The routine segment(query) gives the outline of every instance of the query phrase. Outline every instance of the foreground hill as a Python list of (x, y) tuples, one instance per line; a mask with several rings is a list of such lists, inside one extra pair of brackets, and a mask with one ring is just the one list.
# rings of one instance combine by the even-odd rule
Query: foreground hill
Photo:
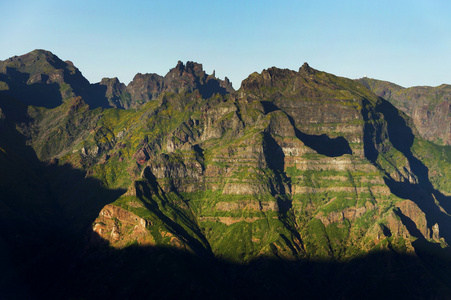
[[(23, 297), (125, 298), (142, 296), (216, 298), (275, 297), (338, 298), (420, 298), (449, 296), (450, 239), (451, 152), (449, 146), (439, 146), (422, 139), (408, 116), (358, 82), (316, 70), (305, 64), (297, 71), (274, 68), (251, 74), (235, 93), (225, 86), (220, 93), (205, 89), (210, 81), (196, 63), (179, 64), (164, 77), (148, 76), (164, 82), (181, 74), (185, 81), (180, 88), (142, 89), (142, 100), (135, 110), (91, 108), (83, 96), (65, 99), (58, 107), (32, 107), (23, 94), (0, 93), (0, 179), (2, 213), (0, 234), (6, 270), (12, 275), (3, 286), (10, 296), (20, 288)], [(123, 88), (108, 88), (111, 103), (125, 93)]]

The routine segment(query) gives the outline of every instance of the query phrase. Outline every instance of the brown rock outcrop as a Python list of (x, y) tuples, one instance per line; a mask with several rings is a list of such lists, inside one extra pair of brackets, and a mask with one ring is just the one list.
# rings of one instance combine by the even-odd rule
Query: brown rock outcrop
[(146, 227), (152, 225), (148, 221), (135, 215), (129, 211), (114, 205), (109, 204), (102, 209), (94, 223), (93, 230), (98, 236), (107, 241), (114, 247), (124, 247), (128, 242), (136, 241), (140, 244), (145, 245), (152, 245), (155, 243), (154, 239), (147, 229)]

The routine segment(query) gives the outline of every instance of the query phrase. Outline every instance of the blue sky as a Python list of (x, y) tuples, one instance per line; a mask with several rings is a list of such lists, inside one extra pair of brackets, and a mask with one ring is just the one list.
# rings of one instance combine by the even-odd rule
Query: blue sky
[(177, 1), (173, 0), (147, 1), (111, 1), (0, 0), (0, 61), (15, 55), (22, 55), (34, 49), (47, 49), (64, 60), (71, 60), (91, 83), (99, 82), (103, 77), (117, 77), (127, 85), (136, 73), (157, 73), (164, 76), (179, 60), (185, 61), (192, 60), (203, 64), (205, 70), (210, 74), (214, 69), (218, 78), (229, 77), (235, 88), (239, 88), (241, 81), (254, 71), (258, 72), (273, 66), (297, 70), (306, 61), (311, 67), (341, 76), (352, 78), (368, 77), (390, 81), (405, 86), (451, 84), (451, 1), (439, 0), (415, 1), (380, 0), (368, 1), (328, 1), (324, 0), (272, 1)]

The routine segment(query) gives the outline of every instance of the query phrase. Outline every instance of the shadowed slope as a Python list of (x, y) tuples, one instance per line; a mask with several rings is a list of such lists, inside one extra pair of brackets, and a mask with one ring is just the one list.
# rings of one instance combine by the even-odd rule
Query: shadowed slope
[[(26, 107), (10, 98), (0, 97), (0, 188), (1, 192), (0, 203), (0, 239), (4, 248), (3, 253), (9, 265), (1, 268), (4, 272), (0, 281), (1, 295), (15, 295), (11, 298), (21, 298), (22, 292), (26, 293), (23, 298), (32, 299), (49, 292), (48, 287), (67, 271), (75, 258), (81, 253), (87, 232), (102, 207), (118, 198), (125, 191), (121, 190), (108, 190), (97, 180), (85, 177), (85, 172), (75, 169), (68, 165), (57, 166), (39, 161), (31, 147), (26, 145), (25, 137), (16, 130), (16, 123), (27, 122)], [(16, 276), (21, 281), (2, 280), (5, 275), (7, 279), (10, 274)]]
[(428, 222), (428, 227), (430, 228), (437, 223), (440, 229), (443, 229), (441, 236), (449, 243), (451, 240), (451, 218), (447, 213), (451, 208), (451, 197), (443, 195), (442, 193), (434, 188), (429, 179), (429, 170), (419, 159), (414, 156), (411, 150), (414, 142), (414, 135), (411, 128), (407, 124), (406, 119), (394, 106), (384, 99), (380, 99), (379, 103), (376, 107), (376, 111), (381, 112), (387, 124), (387, 133), (392, 146), (404, 155), (407, 159), (410, 170), (418, 180), (414, 181), (405, 178), (400, 181), (392, 177), (392, 174), (387, 173), (377, 160), (379, 153), (375, 146), (383, 141), (377, 139), (377, 134), (371, 126), (367, 127), (365, 141), (366, 157), (378, 167), (384, 171), (386, 176), (384, 179), (387, 185), (394, 194), (401, 198), (413, 200), (421, 209), (426, 215)]

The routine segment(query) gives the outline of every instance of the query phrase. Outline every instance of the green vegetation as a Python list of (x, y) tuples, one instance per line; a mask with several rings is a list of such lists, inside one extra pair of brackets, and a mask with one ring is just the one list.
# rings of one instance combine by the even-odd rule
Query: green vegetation
[(451, 196), (451, 146), (440, 146), (428, 141), (418, 138), (416, 138), (412, 147), (414, 154), (429, 168), (429, 178), (436, 189), (445, 193)]
[(9, 87), (7, 83), (2, 81), (0, 81), (0, 91), (4, 91), (9, 89)]
[[(451, 150), (417, 138), (411, 149), (397, 150), (388, 129), (389, 115), (382, 110), (383, 101), (358, 82), (303, 67), (300, 72), (272, 68), (252, 75), (244, 81), (240, 92), (230, 95), (215, 94), (210, 99), (203, 99), (199, 90), (181, 89), (176, 88), (159, 94), (158, 98), (138, 105), (134, 99), (135, 109), (91, 109), (81, 97), (70, 98), (75, 88), (64, 82), (59, 84), (59, 92), (69, 97), (59, 106), (52, 109), (31, 106), (8, 128), (18, 136), (0, 144), (0, 161), (9, 171), (1, 174), (9, 201), (7, 205), (19, 210), (27, 197), (42, 193), (34, 208), (43, 207), (50, 213), (55, 206), (64, 217), (70, 218), (73, 211), (81, 211), (87, 215), (73, 218), (73, 232), (97, 224), (109, 234), (101, 236), (114, 248), (135, 247), (144, 241), (153, 245), (186, 249), (205, 256), (213, 256), (235, 262), (250, 263), (260, 257), (275, 257), (288, 260), (311, 259), (346, 261), (375, 249), (405, 252), (412, 247), (413, 238), (393, 236), (396, 231), (411, 234), (405, 227), (422, 220), (396, 218), (392, 216), (402, 199), (394, 195), (385, 182), (391, 179), (392, 185), (415, 180), (415, 169), (410, 166), (413, 157), (407, 157), (409, 151), (429, 168), (429, 179), (435, 188), (445, 194), (451, 194)], [(21, 158), (7, 143), (31, 146), (32, 154), (27, 154), (27, 161), (34, 154), (46, 164), (43, 178), (29, 169), (24, 161), (17, 164), (21, 169), (11, 171)], [(107, 203), (124, 210), (124, 216), (99, 216), (99, 212)], [(20, 193), (18, 202), (13, 201), (13, 189), (19, 189), (22, 172), (30, 188)], [(132, 94), (127, 92), (107, 99), (132, 106)], [(344, 154), (320, 150), (334, 148), (338, 139), (351, 150)], [(46, 64), (30, 67), (27, 72), (52, 71)], [(133, 231), (142, 217), (147, 225), (137, 234)], [(185, 73), (176, 83), (191, 84), (192, 78)], [(395, 110), (394, 115), (410, 126), (412, 121)], [(73, 172), (70, 187), (66, 190), (65, 175)], [(368, 149), (374, 150), (374, 160), (368, 156)], [(55, 181), (50, 184), (42, 184), (49, 178)], [(417, 207), (413, 201), (410, 208), (413, 212)], [(46, 203), (46, 196), (54, 202)], [(112, 239), (113, 227), (117, 235)]]

